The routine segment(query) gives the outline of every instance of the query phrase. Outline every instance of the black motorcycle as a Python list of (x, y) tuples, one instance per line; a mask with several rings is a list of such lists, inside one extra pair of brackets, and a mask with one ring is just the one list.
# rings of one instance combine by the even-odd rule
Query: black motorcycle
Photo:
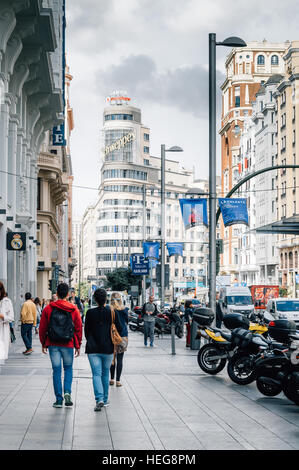
[(155, 326), (160, 334), (171, 334), (171, 329), (173, 324), (175, 333), (178, 338), (182, 338), (184, 334), (184, 326), (183, 317), (178, 313), (178, 309), (172, 308), (170, 311), (168, 310), (158, 315), (155, 319)]
[(273, 342), (274, 346), (272, 350), (266, 350), (261, 357), (257, 360), (255, 364), (256, 384), (259, 391), (266, 396), (277, 396), (282, 390), (288, 399), (299, 405), (299, 335), (296, 331), (296, 323), (286, 320), (276, 320), (269, 323), (269, 330), (270, 334), (274, 339), (282, 341), (282, 343), (277, 343)]

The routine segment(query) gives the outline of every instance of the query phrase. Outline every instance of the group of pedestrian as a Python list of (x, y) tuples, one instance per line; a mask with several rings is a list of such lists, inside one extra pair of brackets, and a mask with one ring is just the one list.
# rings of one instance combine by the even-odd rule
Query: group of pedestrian
[[(108, 295), (104, 289), (97, 289), (94, 294), (94, 298), (97, 304), (96, 308), (87, 309), (84, 326), (84, 332), (86, 340), (85, 350), (91, 367), (94, 395), (96, 404), (94, 410), (99, 412), (104, 407), (109, 405), (108, 397), (109, 393), (109, 385), (114, 385), (114, 377), (116, 369), (116, 385), (121, 386), (120, 378), (122, 370), (124, 353), (128, 344), (128, 310), (122, 305), (121, 298), (116, 294), (112, 295), (110, 306), (106, 305)], [(76, 302), (71, 302), (68, 295), (68, 284), (62, 283), (57, 286), (58, 300), (45, 307), (40, 322), (39, 335), (43, 353), (49, 353), (53, 371), (53, 383), (56, 400), (52, 406), (56, 408), (61, 408), (64, 402), (65, 406), (70, 408), (73, 404), (72, 398), (73, 358), (79, 356), (82, 342), (83, 324), (81, 315)], [(114, 325), (120, 340), (117, 346), (113, 343), (112, 326)], [(61, 376), (62, 366), (64, 370), (64, 378), (63, 387)], [(109, 373), (112, 378), (109, 383)]]

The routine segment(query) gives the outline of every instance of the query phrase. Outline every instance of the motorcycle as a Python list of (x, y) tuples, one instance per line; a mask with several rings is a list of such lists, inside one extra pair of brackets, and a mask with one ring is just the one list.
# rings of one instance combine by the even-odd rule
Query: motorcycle
[(249, 318), (240, 314), (228, 314), (224, 316), (223, 323), (231, 332), (225, 332), (219, 328), (215, 328), (210, 326), (214, 318), (213, 312), (209, 309), (197, 309), (194, 313), (193, 318), (198, 324), (198, 331), (197, 340), (202, 337), (208, 341), (205, 345), (200, 348), (197, 358), (199, 367), (205, 372), (214, 375), (222, 371), (227, 363), (234, 355), (238, 349), (238, 346), (232, 338), (232, 332), (238, 328), (242, 328), (247, 331), (248, 330), (253, 333), (258, 333), (258, 336), (263, 335), (267, 332), (267, 328), (262, 322), (256, 323), (250, 322)]
[(173, 324), (177, 337), (182, 338), (184, 334), (184, 327), (183, 318), (178, 312), (176, 308), (173, 308), (169, 312), (168, 310), (166, 315), (165, 311), (160, 313), (156, 316), (156, 326), (160, 333), (161, 334), (171, 334), (171, 329)]
[(296, 323), (286, 320), (277, 320), (269, 323), (270, 335), (282, 343), (274, 343), (273, 350), (265, 350), (261, 357), (257, 360), (255, 364), (256, 384), (259, 391), (266, 396), (276, 396), (282, 391), (288, 399), (299, 405), (299, 335), (296, 331)]

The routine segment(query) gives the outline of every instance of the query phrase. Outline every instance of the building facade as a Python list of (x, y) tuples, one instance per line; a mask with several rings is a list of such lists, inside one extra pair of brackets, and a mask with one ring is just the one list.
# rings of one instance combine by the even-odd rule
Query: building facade
[[(104, 276), (116, 268), (128, 266), (130, 254), (143, 252), (143, 241), (161, 241), (161, 158), (150, 155), (150, 129), (142, 124), (140, 109), (131, 105), (128, 96), (116, 93), (109, 100), (109, 105), (103, 111), (101, 181), (97, 203), (87, 209), (84, 215), (82, 231), (83, 235), (83, 279), (87, 280), (88, 276)], [(205, 282), (206, 278), (206, 260), (203, 254), (203, 247), (207, 237), (206, 227), (201, 226), (184, 231), (179, 202), (180, 197), (189, 196), (187, 191), (195, 185), (194, 172), (182, 168), (178, 161), (167, 158), (165, 166), (165, 242), (184, 242), (184, 256), (166, 256), (165, 262), (169, 264), (171, 287), (189, 277)], [(95, 265), (93, 261), (93, 250), (90, 224), (96, 217), (95, 256)]]
[[(274, 44), (263, 41), (262, 43), (252, 42), (248, 43), (247, 47), (233, 49), (226, 60), (226, 78), (222, 86), (222, 117), (220, 133), (221, 137), (221, 152), (222, 194), (226, 195), (239, 179), (240, 149), (240, 139), (246, 117), (252, 115), (252, 102), (262, 83), (265, 83), (272, 74), (283, 73), (284, 67), (283, 55), (289, 43)], [(221, 236), (224, 250), (221, 260), (221, 274), (231, 274), (231, 280), (234, 281), (239, 271), (239, 234), (236, 226), (225, 228), (221, 222)]]
[[(277, 164), (299, 164), (299, 144), (298, 133), (299, 111), (299, 41), (293, 41), (289, 46), (284, 56), (285, 66), (285, 73), (284, 77), (277, 87), (275, 115), (276, 123), (276, 149), (275, 160)], [(289, 295), (295, 296), (299, 295), (298, 288), (298, 284), (296, 284), (296, 276), (299, 272), (298, 256), (299, 248), (299, 240), (298, 236), (283, 234), (285, 235), (277, 235), (277, 241), (276, 245), (279, 251), (280, 264), (279, 269), (279, 275), (281, 284), (287, 291)], [(297, 215), (299, 206), (299, 193), (298, 189), (299, 173), (299, 169), (278, 170), (276, 182), (277, 194), (277, 220), (285, 220)]]
[[(35, 0), (18, 1), (10, 0), (1, 2), (0, 7), (0, 169), (0, 278), (4, 283), (17, 311), (23, 299), (24, 291), (31, 291), (34, 296), (37, 292), (36, 274), (37, 258), (37, 237), (36, 233), (38, 157), (46, 132), (63, 122), (62, 63), (64, 16), (64, 4), (63, 0), (42, 2)], [(6, 242), (7, 233), (18, 231), (26, 236), (26, 251), (7, 251)]]

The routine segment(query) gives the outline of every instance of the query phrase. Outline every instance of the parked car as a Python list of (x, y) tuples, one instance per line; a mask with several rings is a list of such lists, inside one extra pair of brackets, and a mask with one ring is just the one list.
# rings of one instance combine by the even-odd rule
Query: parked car
[(266, 318), (273, 319), (273, 318), (277, 320), (280, 319), (285, 319), (294, 321), (299, 329), (299, 299), (293, 298), (275, 298), (269, 300), (267, 304), (266, 311)]

